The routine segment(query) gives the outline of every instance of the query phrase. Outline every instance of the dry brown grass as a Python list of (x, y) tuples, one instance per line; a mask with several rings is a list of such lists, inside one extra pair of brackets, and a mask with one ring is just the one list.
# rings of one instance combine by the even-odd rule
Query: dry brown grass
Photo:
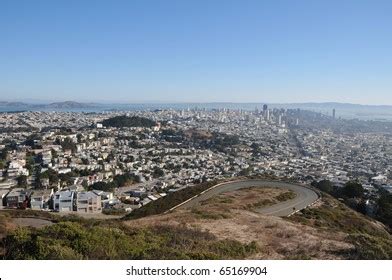
[(201, 204), (204, 210), (217, 211), (223, 211), (227, 213), (233, 210), (247, 210), (251, 211), (257, 208), (260, 208), (268, 206), (291, 199), (295, 198), (296, 194), (292, 191), (278, 188), (258, 188), (252, 187), (250, 188), (246, 188), (230, 192), (222, 193), (212, 198), (202, 202)]
[[(233, 239), (245, 243), (255, 241), (262, 250), (251, 257), (255, 259), (338, 259), (345, 258), (347, 252), (353, 249), (353, 245), (346, 241), (346, 234), (341, 232), (329, 232), (317, 229), (311, 225), (291, 221), (277, 217), (267, 216), (251, 211), (248, 204), (256, 204), (266, 198), (274, 203), (278, 201), (277, 196), (287, 193), (287, 190), (275, 189), (264, 189), (250, 188), (222, 194), (203, 202), (200, 206), (187, 210), (178, 210), (173, 213), (124, 222), (131, 227), (140, 227), (148, 225), (156, 225), (165, 224), (174, 225), (183, 224), (212, 233), (220, 239)], [(247, 201), (246, 206), (242, 201)]]

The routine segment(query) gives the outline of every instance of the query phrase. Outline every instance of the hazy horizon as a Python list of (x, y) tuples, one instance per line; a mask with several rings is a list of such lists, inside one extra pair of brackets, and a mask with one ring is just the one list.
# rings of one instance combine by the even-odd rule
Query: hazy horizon
[(343, 105), (366, 106), (372, 106), (376, 107), (381, 106), (392, 106), (392, 104), (383, 104), (379, 103), (371, 104), (357, 103), (343, 102), (331, 101), (319, 102), (315, 101), (293, 102), (278, 102), (256, 101), (243, 102), (221, 101), (169, 101), (152, 100), (140, 101), (137, 100), (133, 101), (114, 101), (104, 100), (100, 101), (84, 99), (80, 100), (76, 99), (69, 100), (65, 99), (28, 99), (0, 99), (0, 102), (19, 103), (24, 103), (34, 105), (42, 105), (54, 103), (76, 102), (77, 103), (86, 104), (113, 105), (142, 104), (261, 104), (284, 105), (292, 105), (299, 104), (297, 105), (316, 104), (323, 105), (332, 104)]

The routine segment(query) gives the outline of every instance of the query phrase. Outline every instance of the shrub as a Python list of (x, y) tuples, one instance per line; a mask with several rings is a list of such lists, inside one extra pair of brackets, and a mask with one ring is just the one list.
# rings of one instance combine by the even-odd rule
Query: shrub
[(213, 234), (184, 226), (156, 226), (134, 229), (124, 227), (120, 224), (96, 225), (82, 224), (78, 222), (60, 222), (60, 223), (40, 229), (19, 228), (7, 237), (4, 243), (6, 251), (5, 259), (36, 259), (40, 260), (47, 259), (229, 259), (244, 258), (260, 250), (255, 243), (245, 244), (232, 240), (218, 240)]
[(354, 245), (355, 249), (352, 254), (352, 258), (366, 260), (388, 260), (392, 259), (392, 240), (390, 239), (374, 236), (366, 234), (353, 234), (348, 237), (348, 241)]
[(175, 192), (171, 193), (164, 197), (160, 199), (153, 201), (146, 205), (133, 211), (123, 219), (135, 219), (147, 216), (159, 214), (163, 213), (167, 211), (173, 207), (179, 204), (209, 188), (216, 184), (216, 181), (211, 181), (194, 186), (185, 188)]

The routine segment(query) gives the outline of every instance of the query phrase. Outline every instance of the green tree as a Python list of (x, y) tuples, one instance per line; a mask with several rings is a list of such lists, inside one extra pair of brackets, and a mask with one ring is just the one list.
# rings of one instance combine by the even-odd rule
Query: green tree
[(73, 153), (76, 152), (76, 144), (68, 137), (66, 137), (61, 143), (61, 145), (64, 151), (65, 150), (71, 150)]
[(121, 187), (135, 183), (139, 183), (140, 182), (140, 178), (134, 174), (126, 173), (127, 174), (119, 175), (115, 176), (113, 180), (114, 187)]
[(382, 194), (381, 195), (378, 201), (378, 208), (376, 214), (377, 218), (386, 224), (392, 229), (392, 194), (386, 193), (386, 192)]
[(9, 148), (7, 147), (3, 149), (0, 154), (0, 158), (1, 160), (6, 161), (8, 160)]
[(250, 173), (251, 169), (249, 168), (245, 168), (241, 170), (238, 174), (240, 176), (248, 176)]
[(59, 180), (59, 177), (57, 172), (52, 169), (49, 169), (39, 175), (40, 178), (48, 178), (51, 185), (52, 184), (57, 184)]
[(27, 176), (23, 175), (19, 176), (17, 178), (17, 183), (18, 187), (26, 187), (27, 185)]
[(34, 173), (33, 172), (34, 167), (35, 163), (34, 157), (32, 155), (28, 155), (26, 158), (26, 167), (29, 171), (30, 174)]
[(51, 149), (51, 153), (53, 158), (57, 158), (58, 157), (58, 153), (53, 149)]
[(68, 185), (72, 185), (74, 182), (75, 177), (79, 177), (77, 176), (79, 175), (74, 172), (67, 172), (69, 173), (59, 174), (58, 175), (59, 179), (63, 182), (64, 182)]
[(82, 183), (83, 188), (86, 190), (88, 189), (88, 184), (87, 180), (83, 180)]
[(364, 195), (365, 190), (364, 189), (362, 185), (360, 183), (352, 181), (350, 181), (346, 183), (342, 191), (342, 193), (345, 197), (352, 198), (362, 198)]
[(328, 180), (323, 180), (317, 183), (317, 187), (322, 191), (328, 193), (332, 193), (333, 191), (333, 187), (332, 183)]
[(97, 182), (92, 185), (89, 186), (89, 190), (100, 190), (108, 192), (112, 192), (115, 186), (115, 185), (111, 183), (101, 182)]
[(155, 178), (158, 178), (164, 176), (164, 171), (160, 168), (156, 166), (155, 166), (153, 170), (152, 176)]
[(77, 135), (77, 139), (78, 143), (81, 143), (83, 139), (83, 135), (79, 133)]

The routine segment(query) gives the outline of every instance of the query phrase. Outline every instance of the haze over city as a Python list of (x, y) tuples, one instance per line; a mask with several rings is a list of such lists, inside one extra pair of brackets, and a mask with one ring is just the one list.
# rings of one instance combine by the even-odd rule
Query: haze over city
[(392, 104), (391, 84), (392, 68), (392, 39), (390, 35), (392, 5), (391, 1), (220, 1), (56, 1), (40, 0), (36, 1), (0, 1), (0, 100), (19, 101), (29, 100), (40, 102), (72, 100), (88, 102), (265, 102), (273, 103), (308, 102), (346, 102), (364, 104)]

